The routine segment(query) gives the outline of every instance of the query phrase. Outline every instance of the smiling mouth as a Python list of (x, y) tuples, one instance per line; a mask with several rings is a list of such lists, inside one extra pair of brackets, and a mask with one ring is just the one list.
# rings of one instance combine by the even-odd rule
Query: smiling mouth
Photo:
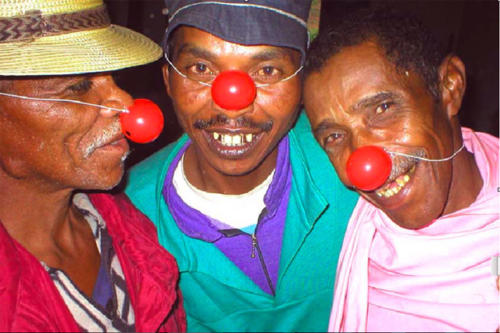
[(388, 183), (384, 186), (375, 191), (376, 195), (380, 198), (391, 198), (402, 190), (409, 182), (413, 176), (416, 168), (417, 163), (414, 163), (406, 172), (399, 174), (396, 178), (392, 177), (393, 180)]
[(217, 131), (204, 131), (205, 135), (207, 138), (209, 145), (220, 157), (231, 159), (235, 159), (242, 158), (251, 151), (251, 150), (260, 140), (263, 134), (264, 133), (232, 133)]
[(253, 140), (255, 136), (251, 133), (245, 134), (227, 134), (215, 132), (212, 132), (213, 139), (217, 141), (222, 145), (226, 146), (227, 147), (241, 147), (246, 145), (252, 143)]

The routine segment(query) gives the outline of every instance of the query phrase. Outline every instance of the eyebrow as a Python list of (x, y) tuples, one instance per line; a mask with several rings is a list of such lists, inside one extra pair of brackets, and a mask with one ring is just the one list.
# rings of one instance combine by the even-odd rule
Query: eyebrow
[(175, 53), (176, 57), (183, 53), (187, 53), (195, 56), (196, 57), (204, 58), (210, 60), (214, 59), (215, 58), (215, 54), (205, 49), (199, 47), (195, 45), (188, 43), (186, 43), (181, 45), (179, 49)]
[(273, 60), (277, 58), (281, 58), (285, 57), (291, 60), (292, 58), (290, 53), (286, 50), (278, 48), (273, 48), (271, 49), (267, 49), (252, 56), (252, 59), (256, 60), (263, 61)]
[(80, 74), (64, 76), (56, 76), (52, 77), (42, 78), (36, 83), (36, 87), (39, 87), (40, 97), (48, 96), (52, 94), (62, 93), (65, 89), (71, 86), (84, 80), (91, 80), (93, 75), (88, 73)]
[(350, 112), (353, 113), (361, 109), (369, 107), (375, 106), (385, 100), (390, 99), (395, 100), (393, 99), (398, 99), (399, 95), (392, 92), (380, 92), (373, 95), (369, 96), (363, 98), (354, 105), (349, 108)]
[[(350, 107), (348, 113), (354, 113), (362, 109), (377, 105), (382, 102), (389, 99), (393, 100), (398, 99), (399, 95), (395, 93), (391, 92), (380, 92), (373, 95), (368, 96), (363, 98), (354, 105)], [(318, 134), (333, 127), (337, 126), (335, 122), (330, 119), (326, 119), (321, 121), (317, 126), (313, 128), (313, 133)]]
[[(176, 57), (183, 53), (187, 53), (192, 55), (196, 57), (203, 58), (211, 61), (217, 58), (215, 54), (207, 50), (197, 46), (190, 43), (186, 43), (181, 45), (175, 54)], [(251, 60), (261, 61), (265, 61), (272, 60), (285, 57), (292, 60), (291, 54), (286, 50), (279, 48), (271, 48), (259, 52), (251, 56)]]
[(313, 128), (313, 133), (318, 134), (322, 133), (324, 131), (336, 126), (334, 122), (330, 119), (326, 119), (322, 121), (318, 124), (318, 125)]

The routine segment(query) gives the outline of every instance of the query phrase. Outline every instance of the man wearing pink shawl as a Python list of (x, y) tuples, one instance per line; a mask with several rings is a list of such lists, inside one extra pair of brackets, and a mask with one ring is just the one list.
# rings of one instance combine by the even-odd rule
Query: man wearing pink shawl
[[(499, 233), (500, 229), (498, 181), (499, 163), (499, 138), (460, 126), (458, 116), (466, 85), (465, 66), (457, 56), (443, 53), (425, 28), (416, 19), (389, 10), (368, 12), (361, 11), (346, 18), (325, 35), (319, 35), (311, 47), (307, 66), (305, 86), (305, 105), (315, 137), (329, 156), (343, 183), (359, 192), (361, 197), (350, 220), (339, 261), (329, 331), (496, 331), (499, 326), (499, 293), (492, 263), (499, 254)], [(382, 147), (391, 158), (392, 168), (388, 179), (375, 189), (357, 188), (346, 171), (347, 160), (357, 148), (368, 145)]]

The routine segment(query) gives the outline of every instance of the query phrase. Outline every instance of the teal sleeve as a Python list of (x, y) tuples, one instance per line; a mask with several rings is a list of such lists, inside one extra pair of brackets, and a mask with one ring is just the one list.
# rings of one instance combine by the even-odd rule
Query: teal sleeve
[(161, 193), (165, 176), (169, 166), (172, 160), (175, 156), (177, 152), (185, 143), (188, 139), (185, 134), (177, 141), (167, 146), (135, 166), (128, 172), (125, 192), (135, 206), (153, 221), (156, 226), (159, 222), (159, 206), (162, 202)]

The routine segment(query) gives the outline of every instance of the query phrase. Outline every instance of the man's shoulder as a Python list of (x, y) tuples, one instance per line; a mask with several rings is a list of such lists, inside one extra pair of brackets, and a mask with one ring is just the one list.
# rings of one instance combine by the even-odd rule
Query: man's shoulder
[[(294, 173), (294, 177), (299, 177), (306, 180), (299, 185), (302, 187), (314, 186), (327, 200), (333, 209), (337, 209), (342, 203), (347, 206), (348, 201), (354, 204), (357, 200), (358, 194), (344, 186), (340, 180), (336, 172), (327, 155), (315, 139), (311, 130), (310, 124), (305, 112), (301, 112), (294, 127), (290, 132), (290, 158), (292, 165), (292, 169)], [(314, 185), (306, 184), (309, 182), (314, 183)]]
[(131, 168), (129, 174), (134, 175), (141, 173), (150, 173), (154, 172), (157, 168), (162, 166), (171, 159), (168, 158), (179, 149), (175, 149), (177, 148), (179, 144), (183, 144), (187, 139), (184, 134), (180, 138), (161, 149), (142, 161)]
[(499, 160), (499, 138), (488, 133), (478, 132), (466, 127), (461, 128), (465, 147), (469, 151), (474, 154), (476, 162), (480, 168), (488, 166), (493, 170), (498, 168)]
[(325, 155), (325, 154), (315, 139), (312, 133), (311, 127), (308, 119), (304, 111), (301, 111), (294, 126), (290, 131), (289, 134), (291, 145), (291, 149), (299, 148), (303, 159), (315, 158), (319, 156), (321, 161), (321, 155)]
[(131, 200), (140, 210), (144, 212), (151, 206), (155, 199), (157, 190), (162, 183), (169, 166), (178, 151), (184, 144), (187, 140), (187, 136), (184, 135), (176, 141), (168, 145), (138, 164), (131, 168), (127, 174), (127, 180), (125, 192)]
[(151, 241), (156, 241), (156, 234), (154, 226), (148, 218), (137, 209), (126, 195), (122, 193), (116, 194), (104, 193), (93, 193), (88, 195), (84, 194), (76, 194), (86, 199), (79, 199), (76, 203), (80, 209), (84, 209), (87, 213), (92, 215), (101, 224), (106, 226), (112, 236), (116, 237), (118, 235), (120, 239), (124, 237), (135, 237), (139, 235)]
[(305, 110), (301, 110), (293, 127), (291, 131), (297, 134), (311, 134), (312, 136), (311, 126), (309, 121), (305, 113)]
[(331, 163), (327, 155), (315, 139), (311, 130), (311, 127), (308, 119), (304, 112), (301, 112), (295, 125), (289, 134), (291, 151), (291, 159), (292, 165), (295, 169), (297, 165), (302, 164), (304, 171), (311, 173), (312, 179), (321, 180), (338, 179), (336, 172)]
[(135, 187), (145, 185), (146, 181), (149, 183), (156, 180), (162, 175), (162, 171), (168, 166), (181, 145), (183, 145), (187, 140), (184, 134), (182, 137), (166, 146), (134, 166), (128, 171), (127, 180), (126, 192), (132, 191)]
[(491, 134), (483, 132), (475, 131), (471, 129), (466, 127), (462, 127), (462, 133), (464, 140), (468, 140), (473, 135), (485, 148), (489, 153), (493, 153), (498, 155), (499, 138)]
[(319, 162), (323, 165), (331, 165), (331, 164), (326, 154), (315, 138), (313, 134), (311, 126), (309, 120), (306, 115), (304, 110), (302, 110), (299, 115), (295, 124), (293, 128), (291, 129), (289, 134), (292, 139), (293, 145), (301, 148), (301, 150), (305, 158), (309, 160), (311, 159), (315, 161)]

